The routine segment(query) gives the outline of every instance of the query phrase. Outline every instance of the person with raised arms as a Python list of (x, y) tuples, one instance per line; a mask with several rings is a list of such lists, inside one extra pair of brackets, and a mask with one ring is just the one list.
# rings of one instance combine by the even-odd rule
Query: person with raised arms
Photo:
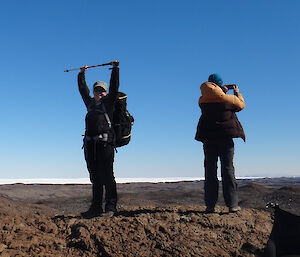
[[(90, 91), (85, 80), (85, 72), (88, 68), (88, 66), (84, 66), (78, 74), (78, 88), (84, 103), (88, 111), (85, 118), (85, 126), (86, 124), (84, 140), (84, 154), (92, 185), (92, 202), (90, 208), (85, 212), (81, 213), (82, 217), (87, 219), (100, 216), (106, 216), (110, 217), (116, 214), (117, 210), (117, 191), (113, 168), (114, 156), (114, 148), (115, 134), (112, 125), (113, 115), (116, 101), (118, 96), (119, 84), (119, 62), (117, 61), (111, 62), (112, 68), (109, 90), (109, 94), (107, 91), (107, 84), (102, 81), (95, 82), (93, 86), (93, 97), (90, 96)], [(103, 212), (102, 203), (104, 189), (105, 187), (105, 212)]]

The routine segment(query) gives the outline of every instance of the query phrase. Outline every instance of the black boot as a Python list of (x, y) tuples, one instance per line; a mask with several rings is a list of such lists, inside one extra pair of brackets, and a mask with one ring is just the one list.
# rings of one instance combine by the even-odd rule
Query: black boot
[(112, 178), (107, 181), (109, 182), (105, 184), (105, 202), (106, 200), (105, 208), (105, 212), (102, 216), (106, 217), (110, 217), (115, 216), (117, 212), (117, 207), (116, 209), (117, 203), (117, 194), (116, 183), (114, 178), (112, 175)]
[(101, 216), (103, 212), (102, 207), (98, 205), (92, 204), (88, 210), (89, 211), (83, 212), (81, 214), (82, 218), (86, 219), (90, 219), (95, 217), (99, 217)]
[(88, 211), (81, 213), (81, 216), (86, 219), (90, 219), (95, 217), (99, 217), (103, 213), (102, 204), (103, 185), (102, 184), (94, 183), (92, 185), (92, 203)]

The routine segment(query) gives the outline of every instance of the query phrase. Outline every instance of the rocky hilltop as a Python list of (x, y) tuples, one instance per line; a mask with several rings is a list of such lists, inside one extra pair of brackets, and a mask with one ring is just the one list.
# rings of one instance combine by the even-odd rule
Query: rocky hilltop
[(0, 201), (0, 223), (1, 231), (0, 256), (129, 256), (254, 256), (254, 249), (262, 249), (268, 238), (272, 227), (272, 220), (269, 213), (253, 209), (244, 209), (236, 214), (227, 213), (224, 207), (218, 207), (218, 213), (213, 214), (204, 214), (204, 207), (186, 206), (170, 206), (163, 208), (151, 206), (141, 208), (123, 207), (117, 216), (112, 218), (106, 218), (100, 217), (89, 220), (82, 219), (78, 216), (70, 214), (57, 215), (54, 209), (40, 205), (15, 203), (3, 198)]
[(214, 214), (206, 214), (203, 199), (203, 182), (157, 183), (142, 183), (118, 184), (119, 199), (118, 216), (111, 218), (99, 217), (88, 220), (80, 218), (79, 213), (88, 208), (91, 196), (91, 185), (28, 185), (20, 184), (0, 186), (0, 256), (113, 256), (117, 257), (142, 256), (166, 256), (203, 256), (207, 257), (238, 256), (244, 257), (251, 256), (257, 256), (265, 246), (273, 225), (272, 212), (265, 208), (266, 202), (276, 202), (286, 210), (299, 215), (300, 207), (300, 192), (299, 179), (289, 180), (239, 181), (239, 191), (241, 211), (237, 213), (229, 213), (222, 200), (222, 192), (220, 187), (219, 203)]

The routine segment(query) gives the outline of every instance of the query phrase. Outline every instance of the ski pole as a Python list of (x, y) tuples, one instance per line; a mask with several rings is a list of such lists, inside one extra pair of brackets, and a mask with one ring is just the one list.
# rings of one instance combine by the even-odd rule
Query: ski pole
[[(120, 61), (113, 61), (111, 62), (102, 64), (90, 66), (88, 66), (85, 68), (91, 68), (103, 66), (112, 65), (113, 63), (117, 63), (118, 66), (119, 62)], [(75, 70), (79, 70), (85, 67), (81, 67), (82, 68), (76, 68), (65, 70), (64, 72), (74, 71)]]

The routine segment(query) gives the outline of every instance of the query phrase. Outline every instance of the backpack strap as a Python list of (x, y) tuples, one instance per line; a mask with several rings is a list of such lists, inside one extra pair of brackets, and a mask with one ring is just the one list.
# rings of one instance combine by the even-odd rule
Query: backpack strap
[(110, 129), (112, 128), (112, 126), (111, 122), (107, 113), (105, 112), (104, 114), (107, 121)]
[(103, 111), (103, 112), (108, 124), (110, 129), (112, 128), (112, 124), (106, 110), (106, 108), (103, 102), (101, 103), (101, 107)]

